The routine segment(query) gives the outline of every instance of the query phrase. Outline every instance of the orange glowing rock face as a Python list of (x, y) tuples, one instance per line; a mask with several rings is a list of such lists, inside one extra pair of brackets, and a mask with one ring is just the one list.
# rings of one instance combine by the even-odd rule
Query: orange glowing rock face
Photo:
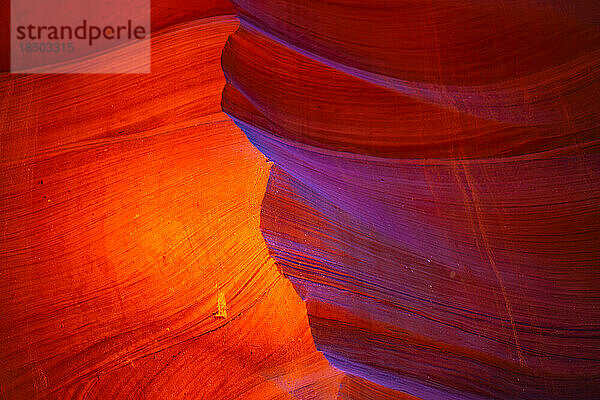
[(221, 51), (227, 38), (239, 25), (233, 17), (216, 17), (165, 29), (154, 34), (152, 75), (119, 76), (67, 75), (37, 76), (2, 75), (1, 90), (3, 94), (3, 130), (0, 136), (2, 241), (0, 247), (0, 397), (14, 399), (47, 398), (131, 399), (136, 398), (313, 398), (336, 398), (342, 376), (314, 347), (303, 302), (270, 257), (259, 228), (261, 204), (271, 166), (221, 110), (221, 95), (225, 82), (220, 63)]

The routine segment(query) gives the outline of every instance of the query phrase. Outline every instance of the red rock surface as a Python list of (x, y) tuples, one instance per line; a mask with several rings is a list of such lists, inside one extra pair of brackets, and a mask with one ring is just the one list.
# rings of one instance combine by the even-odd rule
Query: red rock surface
[[(246, 0), (197, 2), (160, 0), (152, 1), (152, 73), (147, 75), (0, 75), (1, 110), (0, 161), (0, 398), (97, 399), (167, 398), (246, 399), (594, 399), (600, 394), (600, 227), (598, 130), (600, 126), (600, 9), (594, 0), (423, 1), (419, 0)], [(134, 48), (111, 51), (123, 64), (137, 55)], [(95, 57), (68, 65), (73, 73), (85, 62), (101, 63), (109, 60)], [(2, 35), (0, 45), (6, 49), (9, 37)]]
[(228, 40), (222, 59), (228, 82), (223, 95), (223, 108), (274, 165), (263, 205), (261, 227), (273, 256), (306, 302), (315, 343), (335, 367), (375, 383), (427, 399), (562, 399), (597, 398), (600, 393), (600, 299), (600, 215), (599, 94), (600, 39), (598, 2), (538, 1), (292, 1), (234, 0), (242, 27)]
[(259, 213), (271, 166), (219, 107), (224, 81), (220, 60), (223, 44), (239, 23), (231, 16), (175, 24), (153, 34), (152, 75), (6, 75), (1, 76), (2, 110), (0, 193), (1, 236), (0, 260), (0, 397), (8, 399), (54, 398), (121, 399), (144, 398), (276, 399), (335, 398), (343, 375), (332, 367), (314, 347), (304, 304), (271, 259), (259, 229)]

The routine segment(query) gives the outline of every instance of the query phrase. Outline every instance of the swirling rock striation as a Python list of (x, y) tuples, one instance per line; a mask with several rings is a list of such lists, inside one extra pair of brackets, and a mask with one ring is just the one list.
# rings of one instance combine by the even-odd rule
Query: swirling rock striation
[[(314, 345), (304, 303), (274, 264), (259, 229), (260, 207), (271, 166), (221, 110), (220, 101), (225, 81), (220, 63), (222, 47), (239, 22), (232, 16), (210, 17), (219, 8), (183, 7), (184, 2), (155, 2), (153, 13), (159, 16), (152, 39), (152, 74), (142, 75), (1, 75), (0, 196), (0, 398), (5, 399), (335, 399), (345, 375), (332, 367)], [(369, 391), (378, 389), (357, 379), (350, 382)], [(75, 72), (83, 62), (103, 62), (93, 58), (68, 66)]]
[(600, 174), (599, 134), (600, 118), (600, 11), (595, 1), (388, 1), (384, 0), (294, 1), (235, 0), (234, 4), (242, 24), (229, 39), (221, 57), (227, 80), (221, 105), (257, 148), (274, 163), (262, 209), (261, 228), (273, 257), (306, 303), (316, 345), (335, 367), (378, 385), (428, 399), (552, 399), (594, 398), (600, 395)]

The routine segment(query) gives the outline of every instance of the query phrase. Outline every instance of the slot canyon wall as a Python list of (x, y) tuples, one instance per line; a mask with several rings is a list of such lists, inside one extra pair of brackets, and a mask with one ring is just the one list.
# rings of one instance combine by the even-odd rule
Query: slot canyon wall
[(1, 232), (0, 259), (0, 399), (221, 399), (250, 398), (257, 399), (336, 398), (340, 386), (377, 387), (332, 368), (313, 343), (304, 304), (274, 264), (259, 229), (260, 209), (271, 166), (221, 110), (221, 96), (225, 82), (220, 61), (226, 39), (240, 24), (233, 15), (214, 16), (234, 11), (225, 3), (194, 9), (185, 3), (153, 1), (152, 73), (148, 75), (1, 75), (2, 111), (0, 197)]
[(227, 80), (222, 106), (255, 146), (274, 163), (262, 210), (261, 228), (273, 256), (306, 303), (314, 341), (333, 366), (376, 383), (426, 399), (579, 399), (599, 396), (600, 250), (599, 157), (598, 152), (600, 39), (598, 2), (536, 1), (279, 1), (233, 0), (242, 25), (228, 40), (222, 58)]
[[(600, 394), (600, 158), (598, 148), (600, 117), (600, 6), (596, 1), (538, 0), (479, 1), (461, 0), (261, 0), (207, 1), (153, 0), (151, 75), (24, 75), (1, 73), (0, 190), (0, 399), (588, 399)], [(101, 59), (73, 60), (72, 71)], [(0, 46), (5, 49), (10, 37), (1, 35)], [(1, 66), (11, 65), (3, 51)], [(6, 21), (7, 0), (0, 1)]]

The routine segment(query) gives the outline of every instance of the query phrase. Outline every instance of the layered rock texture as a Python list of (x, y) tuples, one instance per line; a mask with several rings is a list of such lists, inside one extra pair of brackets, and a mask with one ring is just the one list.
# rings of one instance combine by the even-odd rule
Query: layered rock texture
[(1, 76), (2, 110), (0, 194), (1, 235), (0, 262), (0, 399), (229, 399), (240, 398), (261, 399), (336, 398), (344, 376), (315, 349), (307, 319), (305, 305), (275, 265), (259, 229), (260, 209), (271, 166), (221, 110), (220, 101), (225, 82), (220, 62), (223, 44), (239, 25), (234, 16), (189, 19), (187, 8), (152, 35), (152, 75), (5, 75)]
[[(593, 0), (431, 0), (285, 0), (181, 1), (153, 0), (151, 75), (0, 75), (0, 394), (5, 399), (588, 399), (600, 397), (600, 51), (600, 6)], [(83, 63), (106, 62), (95, 57), (70, 63), (69, 72), (77, 72)], [(124, 64), (136, 49), (115, 49)]]
[(260, 224), (271, 252), (306, 303), (314, 341), (333, 366), (367, 380), (426, 399), (569, 399), (598, 397), (600, 389), (600, 283), (599, 122), (600, 15), (597, 2), (531, 1), (277, 1), (235, 0), (234, 4), (241, 19), (240, 29), (229, 38), (222, 58), (228, 82), (223, 95), (223, 108), (273, 164)]

